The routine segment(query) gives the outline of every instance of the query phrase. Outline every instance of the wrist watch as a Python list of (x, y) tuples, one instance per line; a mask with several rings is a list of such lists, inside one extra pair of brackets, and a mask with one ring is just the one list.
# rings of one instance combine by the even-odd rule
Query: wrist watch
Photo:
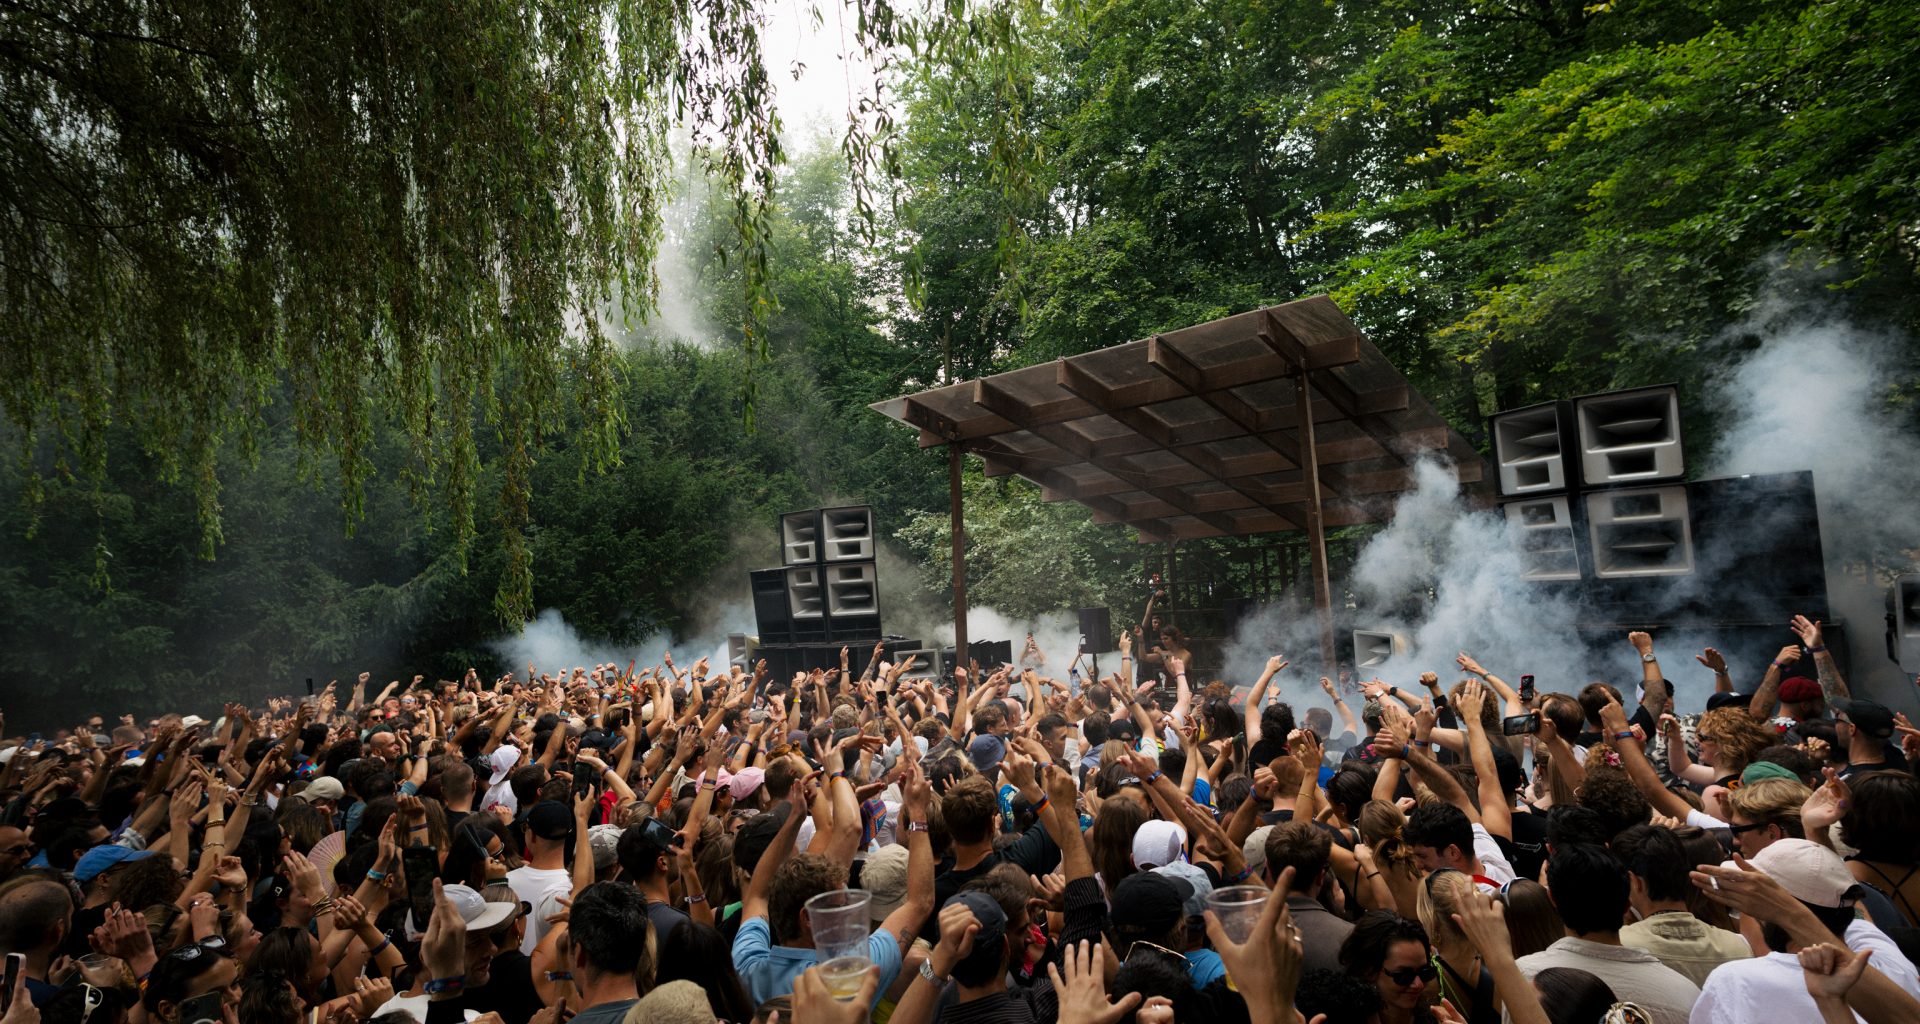
[(937, 986), (944, 986), (946, 979), (936, 974), (931, 967), (931, 957), (922, 960), (919, 970), (920, 977)]
[(1651, 663), (1656, 661), (1657, 657), (1653, 652), (1649, 651), (1641, 655), (1643, 663)]

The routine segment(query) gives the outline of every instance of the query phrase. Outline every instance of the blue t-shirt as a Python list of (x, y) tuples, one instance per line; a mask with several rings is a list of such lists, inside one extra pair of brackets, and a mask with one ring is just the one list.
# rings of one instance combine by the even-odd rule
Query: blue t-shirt
[[(741, 925), (732, 947), (734, 966), (753, 1003), (757, 1005), (769, 999), (792, 992), (795, 979), (807, 969), (818, 964), (818, 955), (815, 950), (773, 945), (770, 928), (764, 915), (746, 919)], [(875, 930), (868, 940), (868, 953), (874, 964), (880, 968), (880, 991), (885, 992), (895, 981), (902, 965), (902, 953), (894, 936), (882, 930)]]
[(1197, 989), (1203, 989), (1214, 981), (1225, 976), (1224, 962), (1216, 951), (1209, 949), (1201, 949), (1187, 953), (1187, 959), (1191, 983)]

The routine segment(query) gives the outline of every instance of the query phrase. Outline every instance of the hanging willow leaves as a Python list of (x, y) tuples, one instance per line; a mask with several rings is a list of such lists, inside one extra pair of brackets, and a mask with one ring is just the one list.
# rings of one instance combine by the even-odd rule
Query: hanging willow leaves
[[(753, 0), (556, 0), (438, 5), (221, 0), (184, 5), (138, 0), (11, 0), (0, 7), (0, 319), (0, 396), (34, 501), (48, 472), (103, 480), (109, 426), (128, 424), (172, 480), (187, 479), (199, 501), (204, 556), (221, 541), (218, 453), (229, 444), (248, 452), (268, 410), (287, 403), (310, 471), (336, 465), (348, 529), (362, 512), (374, 426), (384, 417), (402, 424), (413, 455), (405, 479), (421, 508), (440, 507), (465, 553), (482, 487), (483, 429), (498, 439), (499, 514), (507, 555), (495, 605), (505, 621), (531, 613), (530, 470), (561, 421), (556, 405), (563, 393), (583, 396), (579, 443), (599, 470), (616, 460), (622, 423), (605, 311), (649, 307), (658, 286), (651, 270), (670, 178), (669, 129), (690, 123), (700, 155), (730, 188), (746, 288), (744, 346), (764, 355), (761, 320), (773, 307), (765, 254), (773, 176), (782, 156)], [(878, 54), (905, 42), (938, 54), (981, 39), (964, 4), (948, 4), (909, 26), (886, 3), (858, 2), (859, 45)], [(888, 123), (850, 130), (846, 149), (863, 197), (874, 171), (893, 171)]]

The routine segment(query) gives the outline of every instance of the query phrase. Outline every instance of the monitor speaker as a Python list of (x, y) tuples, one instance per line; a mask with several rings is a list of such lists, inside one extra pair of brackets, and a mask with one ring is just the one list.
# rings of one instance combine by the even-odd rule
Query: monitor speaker
[(1694, 550), (1686, 486), (1680, 484), (1662, 487), (1603, 491), (1585, 495), (1593, 575), (1602, 579), (1634, 578), (1685, 575), (1694, 572)]
[(819, 567), (825, 587), (829, 639), (836, 641), (869, 640), (880, 638), (880, 617), (877, 598), (877, 579), (876, 564), (870, 560), (858, 562), (827, 563)]
[(1404, 636), (1388, 631), (1364, 630), (1357, 629), (1352, 631), (1355, 666), (1361, 669), (1374, 669), (1385, 665), (1396, 657), (1406, 654), (1409, 649), (1408, 641)]
[(949, 673), (948, 652), (940, 648), (921, 648), (897, 652), (893, 660), (897, 663), (904, 662), (909, 666), (902, 672), (902, 678), (917, 679), (927, 678), (944, 679)]
[(1510, 531), (1516, 539), (1520, 554), (1523, 577), (1530, 580), (1577, 580), (1581, 578), (1580, 562), (1576, 548), (1576, 535), (1572, 515), (1572, 503), (1567, 495), (1552, 495), (1508, 502), (1503, 507)]
[(767, 644), (782, 644), (792, 642), (792, 617), (787, 594), (786, 571), (783, 567), (751, 571), (749, 575), (757, 631), (761, 642)]
[(789, 566), (785, 571), (785, 589), (792, 622), (792, 635), (795, 642), (820, 642), (828, 639), (827, 628), (826, 592), (821, 568), (816, 564)]
[(783, 562), (788, 565), (803, 565), (819, 561), (821, 557), (821, 514), (817, 509), (785, 513), (781, 518), (780, 527)]
[(1583, 484), (1588, 487), (1618, 486), (1681, 479), (1685, 472), (1677, 389), (1671, 385), (1583, 397), (1574, 402)]
[(1890, 657), (1905, 669), (1920, 671), (1920, 574), (1905, 574), (1895, 578), (1888, 595), (1888, 647)]
[(759, 638), (742, 633), (729, 633), (727, 639), (728, 665), (739, 667), (751, 671), (755, 653), (759, 645)]
[(1568, 488), (1570, 465), (1566, 455), (1571, 449), (1569, 423), (1569, 402), (1552, 402), (1494, 415), (1490, 421), (1501, 496), (1515, 497), (1563, 491)]
[(1106, 606), (1096, 608), (1083, 608), (1078, 610), (1078, 619), (1081, 650), (1099, 652), (1113, 649), (1117, 639), (1112, 629), (1110, 611)]
[(821, 560), (830, 563), (871, 560), (875, 557), (875, 542), (872, 509), (868, 506), (823, 509), (819, 514), (819, 547)]

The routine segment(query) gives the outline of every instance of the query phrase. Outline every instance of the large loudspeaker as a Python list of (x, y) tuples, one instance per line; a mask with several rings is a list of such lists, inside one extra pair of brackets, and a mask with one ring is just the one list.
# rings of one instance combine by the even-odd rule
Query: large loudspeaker
[(1503, 507), (1510, 529), (1517, 538), (1521, 558), (1523, 577), (1530, 580), (1577, 580), (1581, 578), (1581, 566), (1577, 550), (1575, 527), (1572, 516), (1572, 503), (1567, 495), (1554, 495), (1508, 502)]
[(1694, 550), (1686, 486), (1679, 485), (1661, 487), (1597, 492), (1585, 496), (1594, 576), (1604, 579), (1686, 575), (1694, 571)]
[(819, 561), (822, 553), (820, 513), (818, 509), (785, 513), (781, 518), (780, 528), (783, 560), (786, 565), (802, 565)]
[(1582, 483), (1588, 487), (1641, 484), (1682, 478), (1685, 471), (1677, 389), (1669, 385), (1583, 397), (1574, 401)]
[(866, 506), (823, 509), (819, 514), (820, 559), (829, 563), (870, 560), (875, 557), (873, 518), (871, 508)]
[(785, 585), (788, 607), (792, 622), (792, 636), (795, 643), (822, 642), (828, 640), (828, 629), (825, 586), (821, 567), (816, 564), (789, 566), (785, 571)]
[(1381, 667), (1394, 659), (1407, 653), (1409, 645), (1405, 637), (1389, 631), (1367, 630), (1352, 630), (1355, 667), (1362, 669), (1372, 669)]
[(994, 666), (1011, 664), (1013, 659), (1013, 649), (1011, 640), (996, 641), (976, 640), (968, 644), (968, 658), (979, 664), (984, 672), (991, 672)]
[(1888, 593), (1888, 644), (1889, 656), (1905, 669), (1920, 670), (1920, 574), (1904, 574), (1895, 579)]
[(824, 580), (828, 621), (829, 639), (836, 641), (871, 640), (880, 638), (880, 619), (877, 596), (877, 573), (874, 561), (829, 563), (820, 567)]
[(1570, 403), (1552, 402), (1494, 415), (1490, 421), (1501, 496), (1515, 497), (1563, 491), (1569, 487), (1571, 468), (1566, 454), (1572, 449)]
[(1111, 625), (1110, 609), (1106, 607), (1078, 609), (1078, 618), (1081, 649), (1094, 652), (1111, 650), (1117, 641)]
[(1804, 472), (1745, 476), (1696, 481), (1687, 485), (1699, 588), (1703, 594), (1695, 613), (1721, 621), (1785, 622), (1798, 613), (1822, 622), (1830, 618), (1818, 513), (1812, 473)]
[(751, 591), (758, 635), (763, 644), (781, 644), (792, 642), (792, 619), (787, 593), (786, 570), (782, 568), (754, 570), (749, 573)]

